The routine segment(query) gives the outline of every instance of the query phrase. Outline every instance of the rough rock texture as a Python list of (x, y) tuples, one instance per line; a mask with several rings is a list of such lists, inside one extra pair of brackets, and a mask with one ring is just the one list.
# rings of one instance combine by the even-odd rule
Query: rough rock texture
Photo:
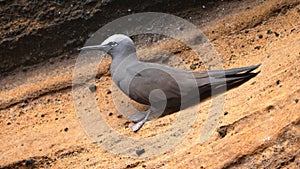
[[(89, 36), (101, 27), (107, 23), (122, 16), (128, 15), (133, 13), (150, 11), (153, 12), (175, 12), (179, 8), (182, 10), (189, 8), (196, 4), (200, 4), (202, 2), (194, 2), (191, 0), (183, 2), (179, 2), (174, 0), (167, 0), (163, 1), (159, 0), (153, 1), (149, 0), (141, 2), (137, 0), (125, 0), (99, 1), (95, 0), (81, 1), (66, 1), (58, 0), (49, 2), (45, 1), (33, 1), (27, 0), (23, 1), (17, 0), (5, 0), (0, 2), (0, 30), (1, 34), (0, 49), (0, 60), (1, 58), (0, 69), (0, 73), (22, 66), (32, 65), (39, 62), (47, 60), (52, 57), (74, 53), (78, 47), (81, 47)], [(212, 1), (209, 6), (213, 6), (216, 1)]]
[[(259, 75), (246, 83), (227, 92), (223, 116), (211, 138), (200, 145), (197, 140), (210, 105), (210, 99), (200, 103), (201, 109), (198, 113), (198, 118), (192, 126), (191, 131), (181, 143), (166, 153), (145, 159), (127, 158), (112, 154), (100, 147), (86, 135), (75, 112), (72, 99), (72, 76), (77, 54), (74, 50), (82, 44), (89, 35), (110, 19), (96, 20), (106, 12), (116, 9), (117, 2), (113, 1), (103, 6), (94, 0), (88, 3), (56, 1), (51, 2), (37, 1), (28, 2), (24, 1), (5, 0), (0, 2), (1, 33), (0, 52), (1, 61), (0, 98), (0, 167), (7, 168), (175, 168), (300, 168), (300, 68), (300, 0), (219, 1), (199, 2), (194, 6), (191, 2), (184, 4), (168, 1), (172, 13), (190, 20), (203, 29), (224, 61), (224, 68), (232, 68), (262, 63)], [(95, 80), (97, 103), (101, 109), (100, 113), (114, 129), (131, 137), (146, 138), (164, 132), (176, 120), (178, 112), (158, 119), (147, 122), (138, 133), (133, 133), (127, 128), (128, 122), (124, 117), (120, 117), (112, 100), (114, 89), (111, 85), (112, 81), (108, 70), (110, 59), (106, 59), (99, 68), (98, 76)], [(179, 65), (188, 68), (192, 67), (195, 71), (205, 69), (205, 66), (201, 64), (192, 51), (171, 40), (167, 40), (141, 47), (148, 48), (168, 49), (184, 61)], [(137, 8), (125, 6), (119, 14), (113, 12), (113, 19), (128, 14), (128, 8), (131, 12), (156, 10), (167, 11), (161, 4), (167, 2), (157, 1), (153, 3), (145, 2), (145, 6), (135, 3)], [(38, 39), (42, 41), (41, 46), (36, 47)], [(67, 38), (61, 38), (65, 33), (69, 34)], [(33, 46), (34, 50), (28, 49), (28, 46)], [(25, 61), (28, 56), (31, 63)]]

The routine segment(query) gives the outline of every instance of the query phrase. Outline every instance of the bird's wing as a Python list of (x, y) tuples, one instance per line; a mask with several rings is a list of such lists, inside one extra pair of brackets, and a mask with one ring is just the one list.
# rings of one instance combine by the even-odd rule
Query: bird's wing
[(251, 77), (256, 75), (258, 73), (249, 73), (253, 70), (260, 66), (260, 65), (239, 68), (224, 70), (215, 70), (195, 72), (187, 71), (180, 69), (175, 68), (164, 65), (152, 63), (139, 62), (127, 67), (125, 71), (126, 71), (127, 77), (132, 77), (130, 81), (127, 79), (126, 83), (129, 83), (129, 97), (141, 103), (149, 104), (149, 96), (151, 92), (156, 89), (160, 89), (165, 95), (165, 97), (161, 97), (161, 95), (154, 95), (154, 99), (158, 101), (167, 99), (168, 100), (173, 98), (177, 99), (188, 95), (192, 92), (199, 92), (200, 94), (206, 92), (210, 90), (210, 86), (214, 86), (228, 84)]
[[(167, 99), (168, 100), (174, 98), (179, 98), (189, 93), (192, 88), (197, 88), (196, 81), (193, 79), (188, 79), (183, 70), (177, 69), (162, 65), (158, 64), (140, 63), (126, 68), (126, 73), (129, 74), (128, 77), (134, 77), (130, 81), (129, 93), (129, 97), (141, 103), (149, 104), (149, 96), (151, 92), (156, 89), (160, 90), (164, 93), (165, 97), (163, 97), (160, 95), (151, 95), (154, 100), (158, 101)], [(194, 81), (194, 83), (190, 82)]]

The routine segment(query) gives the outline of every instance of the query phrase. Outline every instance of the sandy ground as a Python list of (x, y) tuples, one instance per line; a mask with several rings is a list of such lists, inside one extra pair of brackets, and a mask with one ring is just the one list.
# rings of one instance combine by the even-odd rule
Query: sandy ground
[[(300, 68), (300, 1), (294, 0), (265, 0), (267, 1), (244, 2), (242, 7), (229, 9), (219, 17), (205, 19), (214, 21), (202, 23), (206, 20), (199, 16), (197, 7), (182, 12), (193, 16), (193, 23), (198, 24), (209, 38), (224, 61), (224, 68), (233, 68), (261, 63), (259, 75), (240, 86), (225, 93), (226, 101), (222, 116), (210, 138), (203, 143), (199, 143), (197, 139), (205, 121), (211, 102), (209, 98), (198, 105), (202, 108), (197, 112), (198, 116), (186, 137), (177, 146), (165, 153), (146, 158), (138, 158), (122, 157), (105, 150), (86, 134), (75, 111), (72, 95), (72, 78), (76, 55), (68, 57), (57, 57), (48, 62), (43, 62), (24, 70), (16, 70), (0, 80), (0, 136), (1, 140), (0, 149), (0, 167), (5, 168), (296, 168), (300, 168)], [(108, 124), (121, 133), (128, 136), (142, 139), (151, 137), (162, 133), (174, 123), (179, 113), (169, 115), (147, 122), (139, 132), (133, 133), (126, 127), (131, 124), (124, 117), (120, 117), (112, 99), (114, 90), (108, 68), (111, 59), (106, 59), (103, 65), (99, 66), (99, 73), (94, 82), (97, 88), (95, 94), (100, 112)], [(190, 49), (179, 47), (180, 51), (177, 56), (184, 59), (183, 66), (189, 68), (191, 64), (198, 65), (193, 71), (202, 70), (206, 68), (195, 59)], [(178, 44), (167, 41), (161, 41), (145, 48), (161, 48), (178, 51)]]

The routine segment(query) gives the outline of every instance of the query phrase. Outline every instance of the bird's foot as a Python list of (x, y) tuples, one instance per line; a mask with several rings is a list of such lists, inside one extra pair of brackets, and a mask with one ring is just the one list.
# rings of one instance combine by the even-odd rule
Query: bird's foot
[(143, 114), (144, 115), (145, 115), (143, 119), (142, 120), (138, 122), (134, 125), (131, 127), (134, 132), (137, 132), (144, 124), (148, 119), (150, 114), (153, 112), (151, 111), (153, 110), (149, 109), (146, 114), (147, 115)]
[(144, 120), (141, 121), (135, 124), (131, 127), (133, 131), (133, 132), (137, 132), (144, 124), (146, 121)]

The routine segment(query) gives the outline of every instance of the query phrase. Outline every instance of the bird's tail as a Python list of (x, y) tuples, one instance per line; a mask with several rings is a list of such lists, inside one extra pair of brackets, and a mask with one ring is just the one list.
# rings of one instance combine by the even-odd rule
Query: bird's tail
[(211, 86), (219, 85), (222, 84), (226, 83), (228, 85), (241, 81), (246, 81), (256, 76), (259, 72), (251, 72), (254, 70), (258, 68), (261, 64), (257, 64), (259, 65), (243, 67), (239, 68), (235, 68), (226, 70), (211, 70), (207, 72), (210, 78), (210, 82)]
[(175, 106), (170, 106), (169, 105), (168, 110), (165, 111), (164, 115), (169, 114), (169, 112), (174, 112), (179, 110), (184, 107), (189, 107), (190, 106), (198, 103), (199, 100), (194, 98), (196, 97), (200, 97), (200, 100), (204, 100), (207, 98), (211, 97), (213, 95), (217, 95), (242, 84), (252, 78), (256, 76), (259, 72), (251, 72), (256, 69), (260, 66), (260, 64), (258, 65), (232, 69), (224, 70), (213, 70), (198, 72), (194, 72), (194, 77), (196, 80), (198, 87), (198, 94), (195, 90), (191, 90), (186, 96), (185, 100), (181, 100), (181, 103), (185, 103), (182, 105), (182, 104), (178, 107), (176, 103)]

